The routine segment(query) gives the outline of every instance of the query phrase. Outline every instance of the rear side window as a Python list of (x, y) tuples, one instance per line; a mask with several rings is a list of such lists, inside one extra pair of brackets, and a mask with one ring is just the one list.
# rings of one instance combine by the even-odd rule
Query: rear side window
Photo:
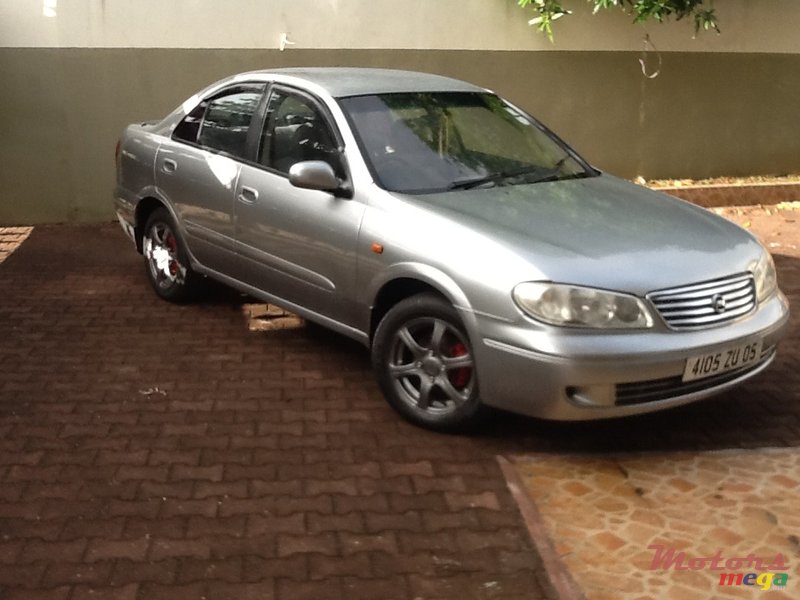
[(264, 87), (263, 85), (240, 85), (217, 94), (213, 97), (202, 101), (176, 128), (172, 138), (203, 146), (210, 149), (224, 152), (240, 158), (246, 158), (246, 144), (249, 127), (260, 100)]

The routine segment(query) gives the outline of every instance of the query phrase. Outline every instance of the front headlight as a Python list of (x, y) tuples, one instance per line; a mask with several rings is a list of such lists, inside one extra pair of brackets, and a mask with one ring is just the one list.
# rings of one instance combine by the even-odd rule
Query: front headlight
[(758, 300), (760, 303), (770, 297), (777, 290), (777, 278), (774, 263), (771, 254), (765, 249), (762, 255), (755, 267), (753, 272)]
[(512, 295), (518, 306), (527, 314), (536, 319), (552, 325), (611, 329), (634, 328), (649, 328), (653, 326), (653, 320), (644, 302), (635, 296), (577, 286), (544, 282), (524, 282), (514, 288)]

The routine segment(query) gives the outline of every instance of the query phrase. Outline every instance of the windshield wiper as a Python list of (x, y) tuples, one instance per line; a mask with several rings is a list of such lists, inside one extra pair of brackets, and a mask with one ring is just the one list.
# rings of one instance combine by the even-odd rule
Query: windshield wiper
[(568, 159), (572, 158), (571, 154), (567, 153), (550, 169), (541, 176), (540, 177), (527, 182), (532, 184), (560, 180), (585, 178), (590, 176), (589, 172), (583, 171), (574, 173), (570, 173), (563, 175), (559, 175), (559, 172)]
[(497, 172), (482, 177), (452, 182), (448, 187), (448, 190), (469, 189), (488, 183), (497, 183), (503, 180), (512, 178), (539, 171), (541, 171), (542, 167), (529, 165), (525, 167), (512, 170)]
[(556, 173), (550, 173), (540, 178), (535, 179), (526, 183), (534, 184), (539, 183), (557, 181), (563, 181), (573, 179), (578, 179), (587, 178), (593, 176), (588, 173), (581, 171), (583, 172), (572, 173), (564, 175), (560, 175)]
[[(448, 187), (448, 190), (462, 190), (471, 189), (487, 183), (498, 183), (506, 179), (512, 179), (524, 175), (541, 171), (544, 168), (533, 165), (529, 165), (521, 168), (493, 173), (482, 177), (471, 179), (452, 182)], [(566, 153), (563, 157), (556, 162), (552, 168), (546, 170), (539, 177), (524, 182), (530, 184), (569, 179), (578, 179), (592, 176), (588, 172), (584, 171), (559, 175), (559, 173), (566, 162), (573, 157), (571, 153)]]

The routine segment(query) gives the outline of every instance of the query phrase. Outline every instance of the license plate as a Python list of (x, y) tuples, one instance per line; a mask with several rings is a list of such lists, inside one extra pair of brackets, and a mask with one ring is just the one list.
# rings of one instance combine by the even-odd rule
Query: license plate
[(704, 378), (742, 368), (757, 362), (761, 355), (762, 340), (755, 340), (748, 343), (730, 347), (717, 352), (693, 356), (687, 360), (682, 380), (685, 382)]

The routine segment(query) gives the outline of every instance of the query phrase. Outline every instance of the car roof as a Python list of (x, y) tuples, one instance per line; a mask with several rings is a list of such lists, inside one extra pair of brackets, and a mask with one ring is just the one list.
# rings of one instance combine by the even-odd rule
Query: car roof
[(486, 89), (462, 81), (434, 74), (410, 71), (372, 68), (308, 67), (286, 68), (252, 72), (247, 75), (276, 76), (285, 76), (322, 87), (332, 96), (337, 98), (372, 94), (407, 92), (484, 92)]

